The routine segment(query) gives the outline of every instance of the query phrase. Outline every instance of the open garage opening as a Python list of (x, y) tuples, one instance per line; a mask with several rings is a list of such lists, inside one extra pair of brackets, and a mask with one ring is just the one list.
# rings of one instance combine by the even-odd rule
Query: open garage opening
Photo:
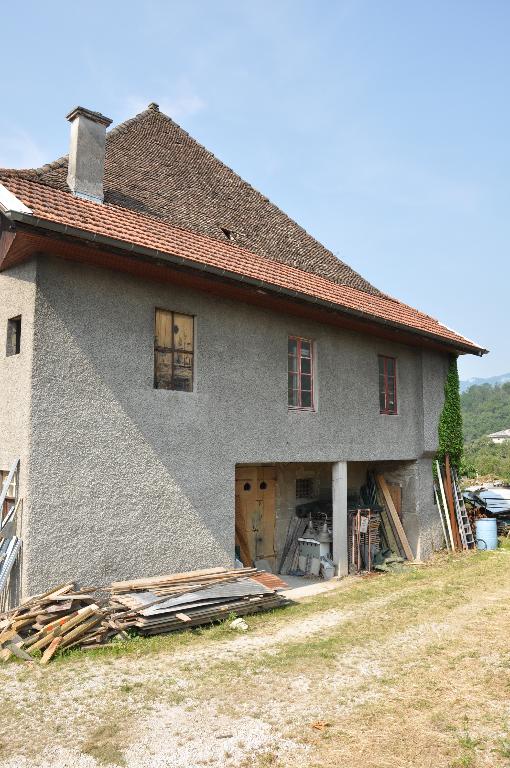
[[(287, 463), (237, 465), (235, 479), (235, 555), (239, 563), (286, 576), (318, 579), (373, 569), (378, 552), (390, 549), (397, 555), (406, 556), (394, 531), (394, 524), (388, 516), (385, 499), (376, 481), (377, 476), (384, 478), (387, 491), (407, 537), (412, 556), (419, 556), (423, 546), (420, 521), (420, 473), (417, 461), (341, 462)], [(365, 537), (363, 517), (368, 517), (371, 535)], [(358, 535), (361, 524), (361, 543), (353, 542), (353, 534)], [(433, 531), (427, 538), (434, 539)]]

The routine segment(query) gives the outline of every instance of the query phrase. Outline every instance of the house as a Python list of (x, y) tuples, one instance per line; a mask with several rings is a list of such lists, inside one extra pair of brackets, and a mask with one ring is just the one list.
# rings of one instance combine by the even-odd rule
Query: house
[(110, 119), (79, 106), (70, 113), (70, 155), (35, 170), (0, 170), (0, 468), (5, 474), (19, 457), (19, 496), (22, 500), (22, 589), (27, 594), (70, 579), (98, 585), (117, 579), (233, 563), (244, 538), (249, 558), (277, 570), (296, 505), (319, 501), (331, 515), (334, 561), (340, 576), (348, 570), (347, 506), (372, 469), (382, 472), (401, 502), (402, 521), (415, 556), (425, 557), (442, 542), (438, 516), (433, 501), (431, 458), (435, 454), (446, 370), (452, 355), (483, 354), (485, 350), (434, 319), (380, 292), (199, 144), (154, 105), (108, 132)]
[(490, 434), (488, 436), (492, 443), (497, 444), (503, 443), (509, 441), (510, 441), (510, 429), (506, 429), (501, 431)]

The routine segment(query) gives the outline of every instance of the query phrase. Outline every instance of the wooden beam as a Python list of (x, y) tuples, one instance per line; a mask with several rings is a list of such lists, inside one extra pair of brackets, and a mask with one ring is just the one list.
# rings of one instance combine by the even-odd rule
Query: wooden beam
[(392, 497), (385, 479), (382, 475), (376, 475), (376, 481), (382, 492), (391, 518), (401, 542), (405, 554), (408, 560), (413, 561), (414, 557), (402, 524), (395, 508)]

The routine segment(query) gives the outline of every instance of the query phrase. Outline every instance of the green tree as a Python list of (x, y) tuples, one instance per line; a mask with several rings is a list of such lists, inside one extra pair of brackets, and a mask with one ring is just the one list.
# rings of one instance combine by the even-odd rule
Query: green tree
[(461, 401), (464, 429), (465, 442), (470, 442), (490, 433), (510, 428), (510, 381), (501, 385), (492, 386), (488, 384), (472, 386), (461, 395)]

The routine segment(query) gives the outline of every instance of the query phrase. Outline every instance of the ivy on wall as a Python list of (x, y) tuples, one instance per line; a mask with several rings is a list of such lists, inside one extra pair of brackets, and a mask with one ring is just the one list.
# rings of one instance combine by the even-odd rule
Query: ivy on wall
[(458, 469), (462, 460), (463, 448), (463, 434), (457, 358), (452, 356), (449, 367), (444, 389), (444, 406), (440, 417), (438, 429), (439, 442), (438, 457), (439, 461), (443, 462), (446, 454), (449, 454), (452, 466)]

